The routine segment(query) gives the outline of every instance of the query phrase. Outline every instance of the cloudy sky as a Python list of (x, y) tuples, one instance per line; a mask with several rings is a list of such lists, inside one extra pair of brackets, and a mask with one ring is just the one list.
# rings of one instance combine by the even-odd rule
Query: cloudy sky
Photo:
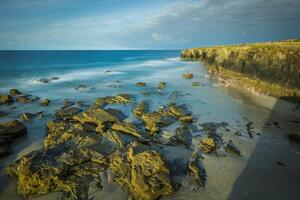
[(144, 0), (24, 0), (0, 0), (0, 49), (179, 49), (198, 46), (202, 46), (276, 40), (292, 38), (300, 38), (300, 0)]

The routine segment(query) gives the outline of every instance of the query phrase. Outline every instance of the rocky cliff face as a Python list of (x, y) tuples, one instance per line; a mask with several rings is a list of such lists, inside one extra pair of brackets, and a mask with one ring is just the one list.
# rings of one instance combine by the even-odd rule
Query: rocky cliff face
[(181, 53), (181, 58), (188, 60), (198, 60), (210, 65), (224, 68), (232, 71), (241, 73), (251, 78), (261, 80), (271, 84), (276, 84), (285, 88), (300, 90), (300, 40), (287, 40), (287, 41), (263, 43), (250, 44), (231, 46), (219, 46), (203, 48), (195, 48), (183, 50)]

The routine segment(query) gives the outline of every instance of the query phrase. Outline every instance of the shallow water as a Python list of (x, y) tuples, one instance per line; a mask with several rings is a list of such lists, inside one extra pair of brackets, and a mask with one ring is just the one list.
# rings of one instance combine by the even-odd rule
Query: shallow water
[[(0, 93), (8, 93), (9, 88), (17, 88), (23, 92), (51, 100), (49, 107), (40, 107), (38, 103), (22, 104), (15, 103), (9, 106), (0, 106), (0, 110), (9, 111), (9, 115), (0, 119), (2, 121), (18, 118), (21, 113), (43, 111), (45, 115), (42, 119), (36, 119), (25, 123), (29, 131), (27, 136), (20, 139), (12, 145), (12, 154), (0, 160), (0, 169), (3, 170), (5, 166), (21, 155), (39, 147), (45, 134), (45, 123), (51, 119), (54, 112), (62, 106), (64, 99), (83, 101), (87, 106), (97, 98), (122, 93), (132, 94), (135, 98), (135, 102), (128, 107), (118, 106), (128, 116), (128, 120), (134, 120), (130, 113), (136, 103), (146, 99), (154, 110), (171, 102), (186, 104), (197, 120), (194, 124), (198, 126), (202, 123), (212, 122), (219, 123), (224, 122), (228, 123), (227, 129), (221, 129), (218, 133), (226, 143), (231, 139), (242, 152), (242, 157), (204, 155), (203, 163), (207, 173), (206, 187), (199, 192), (192, 192), (188, 183), (182, 180), (182, 187), (171, 199), (237, 199), (265, 199), (283, 199), (296, 199), (300, 197), (299, 189), (300, 182), (293, 177), (300, 176), (299, 172), (300, 162), (300, 146), (287, 140), (286, 134), (299, 132), (299, 124), (291, 123), (291, 120), (300, 120), (300, 113), (292, 104), (273, 98), (251, 94), (231, 88), (214, 87), (214, 81), (208, 77), (206, 69), (202, 64), (195, 62), (186, 62), (179, 59), (179, 51), (30, 51), (26, 52), (0, 52)], [(2, 170), (0, 178), (0, 199), (18, 199), (13, 181), (7, 177)], [(108, 184), (104, 191), (96, 194), (97, 199), (103, 197), (107, 199), (126, 199), (126, 195), (116, 185)], [(163, 150), (165, 154), (182, 159), (190, 157), (191, 151), (185, 151), (179, 148), (168, 148)], [(251, 120), (258, 134), (251, 139), (247, 134), (245, 126)], [(193, 147), (197, 147), (199, 139), (204, 133), (200, 131), (195, 133), (192, 141)], [(36, 80), (43, 78), (57, 77), (60, 79), (45, 83), (41, 83)], [(187, 80), (182, 78), (182, 74), (192, 72), (195, 78)], [(164, 90), (158, 91), (157, 86), (160, 81), (166, 82), (167, 86)], [(263, 196), (263, 183), (268, 185), (269, 194)], [(280, 123), (280, 128), (274, 126), (265, 126), (268, 122), (272, 123), (275, 121)], [(146, 87), (138, 87), (134, 85), (139, 81), (146, 82)], [(287, 189), (281, 189), (280, 181), (286, 181)], [(88, 87), (78, 90), (74, 89), (81, 83)], [(201, 87), (191, 86), (194, 81), (201, 82)], [(150, 92), (150, 96), (142, 96), (141, 91)], [(285, 168), (275, 164), (279, 161), (285, 163)], [(51, 195), (39, 198), (52, 199)], [(241, 132), (240, 136), (235, 135), (236, 132)], [(272, 181), (274, 177), (278, 182)], [(238, 191), (243, 191), (241, 195)]]

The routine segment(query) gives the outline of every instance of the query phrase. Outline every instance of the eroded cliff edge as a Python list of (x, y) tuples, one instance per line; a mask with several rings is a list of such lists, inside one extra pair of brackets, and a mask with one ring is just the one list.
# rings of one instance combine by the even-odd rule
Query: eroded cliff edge
[(241, 86), (241, 84), (245, 87), (259, 92), (266, 93), (273, 96), (286, 98), (298, 101), (299, 103), (300, 93), (300, 40), (287, 40), (285, 41), (247, 44), (224, 46), (218, 46), (186, 49), (181, 52), (181, 58), (187, 60), (198, 60), (205, 63), (209, 68), (209, 72), (219, 75), (226, 79), (234, 79), (235, 84)]

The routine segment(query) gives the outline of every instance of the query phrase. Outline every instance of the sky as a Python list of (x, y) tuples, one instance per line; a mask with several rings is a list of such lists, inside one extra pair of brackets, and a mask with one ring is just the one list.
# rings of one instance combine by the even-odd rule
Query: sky
[(115, 49), (180, 49), (194, 47), (217, 45), (279, 40), (294, 38), (300, 38), (300, 0), (0, 0), (0, 50), (36, 50), (43, 49), (56, 50)]

